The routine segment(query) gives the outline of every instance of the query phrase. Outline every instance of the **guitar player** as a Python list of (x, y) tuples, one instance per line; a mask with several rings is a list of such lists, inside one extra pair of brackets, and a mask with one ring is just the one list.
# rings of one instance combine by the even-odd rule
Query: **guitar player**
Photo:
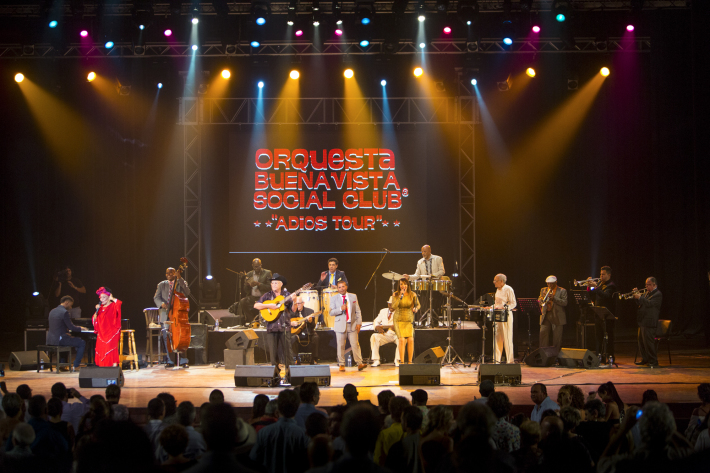
[(318, 359), (318, 347), (319, 337), (316, 329), (317, 319), (321, 315), (316, 315), (313, 309), (304, 306), (303, 298), (299, 296), (295, 298), (295, 310), (292, 314), (292, 326), (299, 326), (299, 322), (293, 321), (294, 318), (308, 318), (300, 322), (305, 324), (305, 327), (301, 330), (300, 334), (291, 334), (291, 340), (292, 352), (295, 357), (300, 352), (311, 353), (313, 363), (317, 363)]
[[(286, 377), (290, 376), (290, 365), (291, 363), (290, 348), (287, 344), (286, 336), (285, 332), (288, 331), (290, 336), (290, 330), (293, 304), (290, 300), (284, 304), (285, 308), (273, 321), (266, 322), (266, 340), (270, 355), (270, 360), (274, 367), (274, 378), (280, 378), (279, 362), (284, 365), (286, 372)], [(274, 303), (263, 303), (266, 301), (272, 301), (281, 296), (286, 298), (291, 294), (285, 287), (288, 281), (278, 273), (274, 273), (270, 281), (271, 291), (263, 294), (257, 303), (255, 303), (254, 308), (259, 310), (268, 309), (279, 309), (278, 305)]]

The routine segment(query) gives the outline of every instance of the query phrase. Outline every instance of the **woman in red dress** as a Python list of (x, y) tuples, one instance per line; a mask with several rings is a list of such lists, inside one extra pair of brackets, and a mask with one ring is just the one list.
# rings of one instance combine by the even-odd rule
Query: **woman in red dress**
[(110, 289), (102, 287), (96, 291), (100, 299), (100, 303), (97, 307), (97, 311), (93, 318), (94, 329), (97, 336), (95, 356), (95, 362), (97, 366), (106, 367), (117, 366), (119, 362), (119, 356), (118, 349), (121, 327), (121, 308), (122, 302), (111, 295)]

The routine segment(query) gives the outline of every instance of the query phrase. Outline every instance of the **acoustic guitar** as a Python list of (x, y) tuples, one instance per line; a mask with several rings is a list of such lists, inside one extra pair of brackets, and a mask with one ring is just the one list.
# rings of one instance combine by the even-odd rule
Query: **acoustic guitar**
[(307, 322), (311, 318), (316, 317), (322, 313), (322, 311), (319, 311), (305, 317), (295, 317), (291, 318), (291, 322), (297, 322), (300, 324), (296, 327), (292, 326), (291, 331), (292, 335), (296, 335), (300, 334), (305, 327)]
[(272, 309), (261, 309), (260, 312), (264, 320), (268, 322), (272, 322), (278, 318), (285, 309), (285, 304), (302, 291), (306, 290), (313, 286), (313, 283), (308, 283), (287, 297), (281, 295), (272, 300), (263, 301), (262, 304), (276, 304), (278, 308)]

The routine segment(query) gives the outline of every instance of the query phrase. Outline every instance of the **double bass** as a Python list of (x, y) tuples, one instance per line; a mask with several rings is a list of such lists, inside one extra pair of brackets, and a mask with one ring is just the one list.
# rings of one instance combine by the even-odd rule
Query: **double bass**
[[(167, 347), (168, 353), (181, 352), (185, 352), (189, 346), (191, 338), (191, 329), (189, 321), (189, 300), (183, 293), (174, 291), (178, 283), (174, 283), (173, 290), (170, 296), (170, 302), (168, 310), (168, 319), (170, 326)], [(176, 270), (176, 281), (180, 278), (183, 271), (187, 269), (188, 261), (185, 257), (180, 258), (181, 263)]]

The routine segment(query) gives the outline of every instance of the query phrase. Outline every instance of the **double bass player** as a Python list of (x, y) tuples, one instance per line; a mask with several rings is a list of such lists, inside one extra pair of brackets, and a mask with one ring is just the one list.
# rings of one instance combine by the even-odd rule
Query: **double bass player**
[[(173, 267), (167, 267), (166, 274), (167, 279), (158, 284), (154, 297), (155, 306), (159, 308), (159, 319), (161, 326), (161, 334), (160, 339), (161, 349), (165, 355), (162, 361), (166, 363), (166, 369), (174, 368), (175, 364), (175, 360), (171, 359), (167, 354), (169, 353), (167, 346), (167, 332), (170, 326), (166, 323), (168, 320), (168, 313), (170, 306), (170, 298), (176, 292), (182, 293), (186, 296), (190, 296), (190, 290), (187, 283)], [(181, 353), (179, 364), (184, 368), (188, 368), (188, 358), (183, 358)]]

